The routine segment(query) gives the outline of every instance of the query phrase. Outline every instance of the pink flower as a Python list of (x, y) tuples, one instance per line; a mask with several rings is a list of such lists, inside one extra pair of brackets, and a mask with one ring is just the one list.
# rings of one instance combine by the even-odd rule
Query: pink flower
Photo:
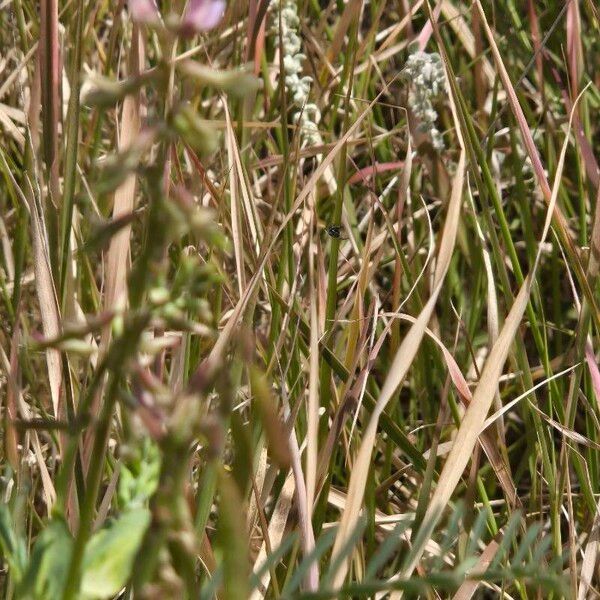
[(157, 24), (160, 20), (160, 15), (154, 0), (129, 0), (128, 4), (132, 19), (137, 22), (149, 24)]
[(218, 25), (222, 18), (226, 7), (224, 0), (189, 0), (186, 10), (182, 18), (180, 26), (182, 33), (189, 35), (196, 33), (207, 31)]
[[(185, 11), (181, 19), (175, 16), (166, 19), (167, 27), (181, 35), (188, 36), (207, 31), (215, 27), (222, 20), (226, 5), (225, 0), (189, 0)], [(160, 15), (155, 0), (129, 0), (129, 9), (132, 19), (137, 22), (149, 25), (158, 25), (161, 21)]]

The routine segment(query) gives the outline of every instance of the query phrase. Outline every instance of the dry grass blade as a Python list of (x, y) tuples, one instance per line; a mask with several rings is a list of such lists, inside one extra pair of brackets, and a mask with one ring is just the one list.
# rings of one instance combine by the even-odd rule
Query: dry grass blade
[[(110, 309), (123, 308), (127, 302), (127, 280), (131, 226), (127, 225), (112, 237), (106, 259), (106, 279), (105, 306)], [(124, 150), (131, 146), (135, 141), (140, 132), (141, 125), (140, 118), (140, 98), (138, 93), (127, 96), (123, 102), (119, 136), (119, 150)], [(136, 173), (130, 173), (114, 194), (113, 213), (113, 219), (130, 213), (134, 210), (137, 181)], [(144, 59), (143, 44), (138, 26), (135, 24), (133, 31), (133, 43), (131, 51), (129, 66), (131, 75), (139, 74), (143, 67)], [(110, 327), (106, 327), (103, 337), (101, 346), (104, 351), (110, 339)]]
[(238, 166), (234, 156), (236, 146), (235, 137), (227, 111), (227, 131), (226, 136), (228, 156), (228, 168), (231, 200), (230, 204), (231, 220), (231, 227), (233, 242), (238, 288), (241, 297), (246, 286), (246, 282), (244, 258), (244, 243), (243, 236), (241, 208), (238, 196), (237, 173)]
[(18, 127), (15, 123), (14, 115), (11, 115), (12, 110), (7, 106), (1, 103), (0, 104), (0, 123), (18, 144), (21, 150), (23, 150), (25, 146), (25, 138)]
[[(24, 192), (19, 187), (6, 160), (4, 153), (0, 151), (0, 155), (6, 172), (16, 193), (25, 205), (30, 216), (31, 233), (36, 290), (38, 299), (44, 336), (50, 339), (58, 336), (60, 332), (60, 312), (50, 262), (50, 255), (44, 213), (40, 196), (40, 187), (37, 178), (37, 169), (33, 168), (25, 177), (26, 188)], [(58, 418), (61, 410), (60, 401), (62, 378), (61, 357), (59, 351), (49, 347), (45, 352), (49, 378), (50, 392), (54, 417)], [(40, 81), (38, 69), (35, 71), (30, 90), (31, 97), (26, 128), (28, 145), (33, 155), (39, 144), (38, 120), (40, 96)]]
[[(303, 551), (305, 558), (314, 550), (315, 542), (314, 532), (312, 524), (312, 505), (309, 505), (309, 500), (304, 475), (302, 471), (300, 450), (295, 431), (293, 428), (290, 437), (290, 452), (292, 459), (292, 470), (295, 482), (295, 494), (298, 513), (298, 518), (301, 534)], [(310, 565), (306, 578), (306, 588), (310, 591), (317, 591), (319, 583), (319, 568), (317, 562), (313, 561)]]
[[(454, 247), (458, 225), (463, 188), (465, 165), (465, 154), (462, 150), (453, 184), (446, 221), (442, 235), (434, 279), (434, 288), (430, 297), (416, 321), (403, 340), (393, 360), (370, 420), (365, 431), (350, 479), (347, 502), (334, 543), (333, 556), (337, 556), (347, 544), (352, 532), (356, 525), (362, 505), (374, 445), (380, 416), (408, 371), (416, 355), (432, 314), (448, 268)], [(333, 582), (336, 589), (344, 583), (350, 560), (343, 560), (335, 575)]]
[(488, 85), (493, 86), (496, 76), (493, 68), (486, 56), (478, 56), (474, 36), (464, 19), (460, 11), (448, 0), (443, 0), (441, 4), (441, 11), (448, 23), (455, 31), (469, 56), (480, 61), (483, 67), (483, 72), (488, 82)]
[[(287, 477), (279, 495), (277, 502), (269, 523), (268, 534), (270, 546), (272, 551), (278, 548), (282, 540), (289, 513), (291, 509), (294, 492), (294, 478), (292, 473), (290, 472)], [(271, 571), (268, 569), (261, 575), (259, 588), (254, 590), (250, 596), (250, 600), (260, 600), (264, 597), (264, 593), (260, 590), (266, 590), (269, 584), (271, 577)], [(254, 573), (258, 573), (268, 559), (267, 546), (264, 541), (254, 564)]]
[(581, 569), (579, 576), (579, 585), (577, 593), (577, 600), (584, 600), (589, 597), (588, 592), (591, 586), (593, 576), (596, 565), (598, 555), (598, 551), (600, 543), (600, 502), (597, 509), (584, 551)]
[[(35, 281), (41, 316), (43, 333), (46, 338), (52, 339), (60, 335), (60, 315), (58, 301), (50, 264), (50, 258), (48, 246), (48, 238), (43, 217), (43, 212), (32, 183), (28, 178), (28, 187), (26, 194), (31, 222), (31, 233), (33, 250)], [(48, 370), (51, 396), (54, 415), (58, 418), (61, 410), (60, 403), (62, 376), (61, 359), (60, 352), (54, 348), (47, 348), (46, 353), (46, 359)]]
[[(479, 222), (476, 220), (476, 225), (477, 233), (481, 242), (482, 250), (487, 282), (487, 316), (489, 337), (492, 346), (498, 338), (499, 327), (498, 304), (495, 282), (490, 254), (486, 246), (485, 238)], [(501, 415), (497, 422), (497, 428), (499, 440), (504, 444), (505, 438), (504, 420)], [(502, 404), (499, 393), (497, 393), (494, 400), (494, 404), (497, 411), (501, 410)], [(469, 185), (469, 196), (473, 209), (476, 209), (473, 198)]]
[(418, 0), (410, 9), (400, 22), (393, 27), (382, 44), (379, 49), (379, 53), (381, 53), (392, 45), (398, 36), (410, 23), (415, 14), (420, 10), (424, 0)]
[(571, 440), (577, 444), (589, 447), (595, 450), (600, 450), (600, 445), (594, 442), (578, 432), (563, 425), (557, 421), (551, 418), (537, 407), (530, 403), (531, 408), (548, 424), (559, 432), (560, 432), (563, 437)]
[[(414, 514), (409, 513), (391, 514), (387, 514), (378, 509), (375, 509), (375, 524), (378, 530), (386, 534), (393, 532), (398, 523), (409, 521), (414, 518)], [(330, 489), (328, 497), (328, 503), (332, 506), (339, 510), (344, 510), (347, 500), (346, 496), (343, 492), (334, 489)], [(439, 544), (433, 540), (429, 540), (427, 547), (427, 552), (434, 556), (440, 556), (448, 565), (452, 564), (452, 555), (443, 555), (442, 550)], [(411, 529), (407, 528), (403, 533), (403, 537), (408, 540), (411, 534)]]
[[(583, 560), (579, 577), (579, 586), (577, 594), (577, 600), (585, 600), (588, 596), (588, 591), (591, 585), (594, 571), (596, 565), (600, 541), (600, 502), (597, 507), (592, 526), (584, 551)], [(588, 344), (586, 348), (586, 359), (590, 372), (594, 394), (596, 398), (596, 405), (600, 407), (600, 372), (591, 346)]]
[[(42, 316), (43, 332), (45, 337), (51, 339), (60, 335), (60, 319), (57, 296), (51, 271), (47, 242), (43, 220), (34, 202), (31, 203), (30, 208), (34, 257), (34, 265), (36, 288)], [(58, 418), (60, 413), (60, 400), (62, 376), (61, 371), (61, 359), (59, 351), (52, 348), (47, 348), (46, 353), (54, 415)]]
[(600, 300), (600, 125), (595, 46), (600, 14), (592, 0), (501, 2), (446, 0), (248, 0), (74, 2), (3, 0), (0, 18), (0, 153), (0, 419), (5, 429), (0, 454), (7, 466), (0, 476), (0, 588), (15, 596), (44, 594), (59, 598), (136, 596), (237, 599), (444, 597), (465, 600), (485, 595), (588, 598), (600, 583)]
[(482, 432), (514, 407), (517, 404), (536, 390), (546, 385), (551, 381), (559, 378), (571, 372), (579, 366), (579, 362), (559, 372), (548, 378), (544, 379), (506, 404), (487, 418), (481, 429)]
[(340, 19), (331, 43), (327, 51), (327, 58), (329, 62), (334, 61), (336, 56), (338, 56), (344, 44), (344, 40), (348, 30), (353, 20), (357, 18), (361, 10), (362, 10), (363, 0), (349, 0)]
[(229, 166), (230, 172), (235, 174), (239, 183), (239, 188), (241, 192), (243, 205), (254, 249), (258, 255), (259, 244), (262, 240), (263, 234), (260, 221), (256, 212), (256, 203), (251, 196), (251, 192), (245, 178), (239, 149), (230, 115), (229, 110), (226, 104), (226, 99), (223, 99), (224, 110), (226, 117), (226, 126), (228, 145), (228, 151), (233, 159), (233, 164)]
[[(485, 548), (481, 554), (475, 566), (470, 570), (469, 575), (474, 576), (484, 573), (496, 554), (499, 547), (498, 541), (492, 540)], [(480, 584), (480, 582), (472, 580), (466, 580), (460, 587), (454, 595), (452, 600), (470, 600), (475, 594)]]

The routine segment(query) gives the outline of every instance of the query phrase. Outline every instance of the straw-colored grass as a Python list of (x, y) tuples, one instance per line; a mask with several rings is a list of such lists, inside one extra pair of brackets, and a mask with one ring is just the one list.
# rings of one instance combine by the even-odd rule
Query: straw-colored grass
[(599, 285), (600, 245), (600, 12), (590, 0), (509, 1), (221, 0), (87, 2), (8, 0), (0, 7), (0, 413), (3, 419), (0, 484), (0, 587), (5, 598), (224, 598), (591, 598), (599, 597), (600, 455)]

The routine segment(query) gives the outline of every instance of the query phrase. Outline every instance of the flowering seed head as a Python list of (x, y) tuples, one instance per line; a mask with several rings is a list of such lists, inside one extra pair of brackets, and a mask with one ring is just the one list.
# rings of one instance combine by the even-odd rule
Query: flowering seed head
[(439, 54), (418, 51), (410, 55), (403, 71), (403, 78), (410, 83), (409, 104), (414, 114), (419, 121), (419, 130), (429, 134), (435, 149), (439, 151), (445, 148), (441, 134), (435, 126), (438, 116), (432, 104), (432, 99), (439, 95), (444, 88), (444, 69)]

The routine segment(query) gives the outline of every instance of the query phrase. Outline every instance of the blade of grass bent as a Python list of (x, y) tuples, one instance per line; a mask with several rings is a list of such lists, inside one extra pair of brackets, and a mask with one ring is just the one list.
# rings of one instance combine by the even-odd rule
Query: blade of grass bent
[[(516, 494), (516, 487), (511, 475), (509, 465), (499, 450), (497, 441), (490, 432), (484, 433), (485, 427), (481, 431), (479, 442), (484, 450), (487, 457), (509, 502), (513, 505), (520, 505), (520, 500)], [(441, 350), (451, 379), (465, 407), (469, 406), (473, 399), (472, 394), (465, 379), (453, 356), (443, 343), (430, 329), (426, 327), (425, 332)], [(398, 315), (399, 319), (404, 319), (414, 323), (416, 318), (406, 315)], [(504, 413), (500, 411), (499, 417)]]
[[(427, 532), (421, 539), (429, 538), (439, 519), (470, 458), (479, 434), (480, 427), (487, 414), (495, 393), (498, 381), (514, 336), (521, 321), (529, 296), (532, 278), (528, 275), (514, 303), (497, 340), (491, 351), (481, 376), (479, 384), (473, 396), (473, 400), (467, 410), (439, 479), (430, 503), (422, 522)], [(424, 551), (423, 542), (420, 548), (413, 549), (411, 562), (402, 570), (401, 577), (410, 577)], [(400, 598), (401, 594), (397, 593), (391, 598)]]

